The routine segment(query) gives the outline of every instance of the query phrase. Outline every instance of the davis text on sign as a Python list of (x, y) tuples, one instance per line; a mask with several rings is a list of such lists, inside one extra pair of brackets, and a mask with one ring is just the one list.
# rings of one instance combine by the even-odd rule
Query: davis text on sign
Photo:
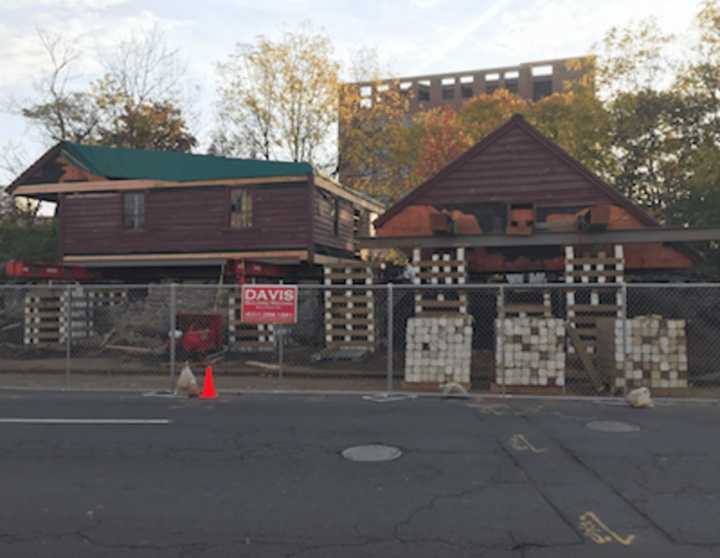
[(297, 322), (297, 286), (279, 285), (242, 285), (242, 322), (258, 324), (289, 324)]

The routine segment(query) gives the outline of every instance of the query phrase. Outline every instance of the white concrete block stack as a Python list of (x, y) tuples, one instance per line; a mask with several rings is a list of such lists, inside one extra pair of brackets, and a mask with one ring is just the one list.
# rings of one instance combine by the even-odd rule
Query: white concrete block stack
[(501, 385), (532, 386), (563, 386), (565, 382), (565, 322), (561, 319), (534, 317), (517, 317), (496, 319), (496, 384)]
[(647, 386), (651, 388), (686, 388), (688, 384), (688, 362), (685, 320), (675, 320), (653, 315), (632, 318), (627, 320), (627, 327), (623, 346), (623, 320), (617, 320), (615, 324), (615, 358), (616, 368), (619, 372), (616, 378), (616, 388)]
[(416, 317), (408, 319), (407, 328), (405, 378), (406, 382), (431, 383), (440, 383), (454, 382), (469, 385), (471, 373), (472, 341), (473, 332), (472, 318), (468, 316), (449, 316), (447, 317)]

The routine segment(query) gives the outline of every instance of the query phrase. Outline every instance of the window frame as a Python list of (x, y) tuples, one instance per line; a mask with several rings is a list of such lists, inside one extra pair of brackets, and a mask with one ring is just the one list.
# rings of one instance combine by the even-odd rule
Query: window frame
[[(255, 228), (255, 196), (253, 187), (243, 186), (229, 187), (227, 195), (228, 219), (227, 225), (230, 230), (236, 231), (247, 230)], [(239, 212), (235, 210), (235, 202), (234, 195), (239, 192), (242, 206)], [(234, 218), (237, 215), (239, 218), (237, 222)]]
[[(147, 220), (147, 192), (143, 190), (141, 191), (123, 191), (121, 197), (121, 222), (123, 231), (145, 231)], [(134, 201), (131, 212), (126, 211), (126, 199), (141, 200), (141, 205)]]

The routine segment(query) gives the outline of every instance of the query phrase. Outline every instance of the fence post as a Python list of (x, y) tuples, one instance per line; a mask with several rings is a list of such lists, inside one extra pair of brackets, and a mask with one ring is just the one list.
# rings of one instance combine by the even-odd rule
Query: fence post
[(388, 282), (387, 289), (387, 347), (387, 367), (386, 390), (389, 394), (393, 390), (394, 354), (393, 348), (394, 342), (394, 297), (393, 284)]
[(275, 331), (278, 347), (278, 372), (279, 380), (283, 380), (283, 376), (284, 372), (283, 370), (284, 362), (284, 350), (285, 326), (275, 326)]
[(65, 308), (65, 353), (65, 387), (68, 388), (70, 383), (71, 365), (71, 347), (72, 325), (72, 285), (66, 285)]
[[(507, 378), (505, 368), (505, 350), (504, 346), (505, 342), (505, 334), (499, 335), (496, 328), (495, 335), (495, 350), (500, 352), (500, 365), (503, 371), (503, 382), (501, 386), (501, 392), (504, 397), (506, 394), (506, 386)], [(505, 287), (503, 283), (499, 287), (499, 298), (503, 307), (505, 304)], [(497, 369), (498, 357), (496, 353), (496, 370), (495, 379), (497, 383)], [(502, 343), (498, 347), (498, 339), (502, 339)], [(503, 323), (500, 327), (504, 327)]]
[(176, 331), (177, 327), (176, 320), (176, 308), (177, 304), (176, 291), (177, 286), (175, 283), (171, 283), (169, 289), (169, 298), (170, 296), (169, 306), (170, 330), (168, 335), (169, 341), (170, 363), (170, 393), (174, 392), (176, 377)]
[[(628, 323), (627, 319), (628, 293), (627, 284), (623, 282), (622, 287), (622, 311), (623, 329), (622, 327), (623, 334), (621, 347), (623, 356), (622, 361), (622, 377), (625, 378), (625, 362), (628, 356), (627, 335), (627, 331)], [(611, 386), (611, 394), (614, 392), (615, 386)], [(627, 384), (622, 392), (627, 393)], [(615, 377), (617, 374), (617, 370), (616, 372)]]

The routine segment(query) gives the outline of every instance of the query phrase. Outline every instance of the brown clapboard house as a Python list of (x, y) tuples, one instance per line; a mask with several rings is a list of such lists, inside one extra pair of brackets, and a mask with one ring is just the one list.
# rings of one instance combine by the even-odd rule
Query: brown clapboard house
[[(650, 215), (586, 168), (554, 142), (544, 136), (521, 116), (516, 115), (443, 169), (403, 197), (375, 221), (377, 240), (400, 246), (402, 237), (412, 246), (413, 237), (417, 237), (417, 246), (423, 246), (419, 239), (440, 235), (503, 235), (517, 238), (511, 247), (474, 247), (469, 254), (471, 272), (478, 274), (526, 272), (563, 271), (565, 262), (561, 246), (538, 246), (529, 241), (536, 233), (568, 231), (578, 235), (589, 234), (577, 224), (587, 222), (590, 229), (594, 227), (609, 231), (660, 228), (659, 223)], [(630, 271), (689, 269), (696, 261), (694, 254), (680, 246), (651, 241), (625, 245), (625, 268)], [(523, 237), (528, 237), (527, 245), (522, 247)]]
[(13, 195), (57, 203), (59, 230), (58, 248), (60, 263), (104, 268), (163, 268), (216, 267), (228, 260), (248, 260), (310, 267), (355, 257), (354, 237), (369, 235), (371, 221), (383, 210), (383, 206), (366, 195), (349, 189), (319, 174), (307, 163), (239, 159), (186, 153), (121, 149), (60, 142), (41, 157), (8, 187)]

